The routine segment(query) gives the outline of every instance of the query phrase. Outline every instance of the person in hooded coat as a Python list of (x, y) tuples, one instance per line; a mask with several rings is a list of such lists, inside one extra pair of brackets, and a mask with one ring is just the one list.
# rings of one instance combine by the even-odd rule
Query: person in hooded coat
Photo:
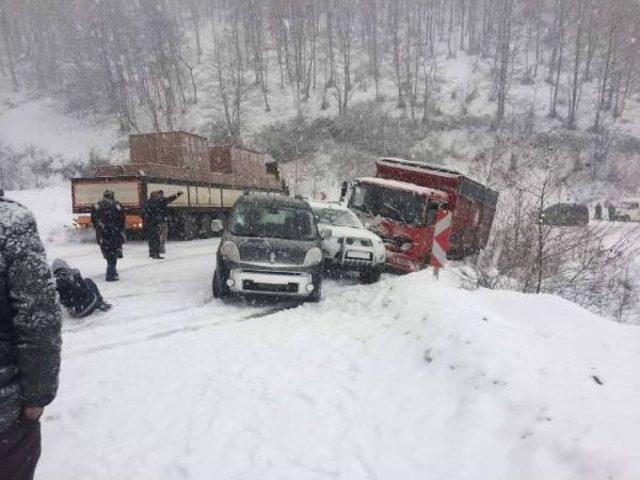
[(60, 302), (67, 310), (72, 317), (81, 318), (88, 316), (97, 310), (106, 311), (110, 309), (111, 305), (105, 302), (96, 284), (90, 279), (82, 277), (79, 270), (70, 268), (68, 264), (63, 260), (59, 259), (55, 259), (52, 265), (52, 269), (56, 284), (56, 288), (59, 294)]
[(115, 281), (119, 280), (117, 269), (117, 263), (118, 259), (123, 257), (123, 251), (122, 247), (125, 239), (125, 215), (124, 210), (120, 203), (115, 200), (113, 191), (106, 190), (103, 195), (103, 199), (98, 202), (93, 208), (91, 214), (92, 223), (96, 232), (96, 238), (97, 242), (100, 246), (102, 254), (107, 262), (106, 281)]
[(164, 192), (160, 190), (151, 193), (143, 211), (143, 216), (149, 248), (149, 257), (155, 259), (163, 259), (160, 254), (164, 252), (164, 243), (166, 239), (168, 216), (167, 206), (183, 194), (183, 192), (179, 192), (174, 195), (168, 197), (164, 197)]

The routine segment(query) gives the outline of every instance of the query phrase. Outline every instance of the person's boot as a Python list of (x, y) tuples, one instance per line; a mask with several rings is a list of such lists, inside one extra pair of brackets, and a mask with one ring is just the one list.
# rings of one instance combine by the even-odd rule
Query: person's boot
[(108, 265), (107, 268), (105, 280), (108, 282), (112, 282), (117, 280), (117, 275), (115, 271), (115, 267), (112, 265)]

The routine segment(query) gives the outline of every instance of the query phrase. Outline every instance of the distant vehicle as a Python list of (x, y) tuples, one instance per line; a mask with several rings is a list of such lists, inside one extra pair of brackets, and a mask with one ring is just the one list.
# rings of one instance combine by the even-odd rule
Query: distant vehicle
[(363, 283), (373, 283), (378, 281), (385, 265), (386, 259), (386, 253), (384, 243), (378, 235), (366, 229), (359, 217), (346, 207), (337, 203), (309, 202), (319, 228), (321, 232), (331, 230), (331, 237), (321, 242), (326, 266), (332, 269), (340, 269), (350, 271), (359, 271), (360, 279)]
[(391, 158), (382, 158), (376, 162), (376, 177), (361, 178), (343, 186), (342, 196), (349, 207), (357, 213), (366, 226), (383, 238), (387, 251), (387, 265), (393, 269), (405, 272), (417, 271), (429, 265), (438, 211), (452, 212), (451, 229), (447, 257), (460, 258), (477, 251), (486, 244), (493, 221), (498, 197), (498, 193), (456, 171), (428, 165), (420, 162)]
[(223, 233), (217, 255), (217, 265), (213, 276), (212, 287), (214, 297), (222, 298), (232, 294), (253, 294), (302, 298), (315, 302), (321, 299), (323, 264), (321, 241), (331, 236), (331, 230), (326, 230), (320, 235), (312, 210), (306, 201), (281, 195), (245, 194), (236, 202)]
[(640, 222), (640, 199), (630, 198), (632, 199), (624, 199), (616, 209), (614, 219), (621, 221), (627, 221)]
[(589, 211), (587, 206), (575, 203), (558, 203), (548, 207), (543, 210), (541, 220), (543, 224), (553, 226), (574, 226), (587, 225), (589, 222)]
[(174, 238), (188, 240), (198, 237), (211, 237), (215, 232), (216, 220), (225, 218), (238, 198), (246, 191), (282, 192), (286, 190), (284, 183), (279, 179), (276, 162), (268, 163), (264, 154), (232, 145), (210, 145), (206, 138), (186, 132), (176, 131), (130, 135), (129, 140), (131, 164), (97, 166), (91, 176), (72, 179), (72, 203), (76, 226), (80, 229), (91, 229), (90, 211), (106, 189), (114, 191), (116, 199), (125, 207), (127, 233), (132, 235), (144, 229), (141, 213), (145, 203), (153, 191), (163, 190), (166, 197), (182, 190), (185, 194), (169, 205), (169, 235)]

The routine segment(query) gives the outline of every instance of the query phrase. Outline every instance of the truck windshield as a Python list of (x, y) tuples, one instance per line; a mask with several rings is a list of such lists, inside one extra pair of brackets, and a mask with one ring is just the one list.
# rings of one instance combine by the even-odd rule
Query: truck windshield
[(264, 237), (279, 238), (295, 240), (312, 240), (318, 237), (317, 230), (312, 212), (308, 210), (296, 208), (245, 203), (239, 203), (233, 210), (229, 223), (229, 232), (235, 236)]
[(623, 209), (630, 210), (635, 210), (640, 208), (640, 204), (639, 202), (627, 201), (623, 201), (621, 205), (622, 210)]
[(373, 217), (378, 216), (399, 222), (418, 226), (422, 224), (425, 199), (418, 195), (412, 192), (393, 189), (371, 184), (361, 183), (355, 186), (355, 187), (348, 206), (363, 212)]

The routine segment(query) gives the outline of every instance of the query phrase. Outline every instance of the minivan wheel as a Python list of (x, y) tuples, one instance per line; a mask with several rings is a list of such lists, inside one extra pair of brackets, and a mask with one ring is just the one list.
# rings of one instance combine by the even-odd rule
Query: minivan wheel
[(212, 284), (212, 289), (213, 297), (220, 299), (227, 297), (230, 293), (229, 288), (226, 284), (226, 280), (216, 267), (213, 277)]
[(312, 303), (316, 303), (320, 302), (322, 296), (321, 292), (322, 288), (322, 281), (320, 280), (314, 283), (315, 288), (314, 289), (314, 290), (309, 296), (307, 300)]

